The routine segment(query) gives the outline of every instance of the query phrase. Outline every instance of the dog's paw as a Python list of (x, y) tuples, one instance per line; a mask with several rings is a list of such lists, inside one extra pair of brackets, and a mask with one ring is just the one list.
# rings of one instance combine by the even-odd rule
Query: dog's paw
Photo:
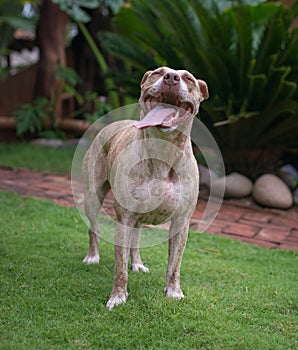
[(94, 256), (90, 256), (88, 255), (83, 259), (83, 263), (88, 264), (98, 264), (100, 260), (100, 258), (98, 254)]
[(132, 271), (135, 272), (141, 272), (139, 271), (145, 272), (149, 272), (149, 269), (146, 267), (141, 263), (135, 263), (131, 265)]
[(184, 298), (184, 295), (180, 288), (165, 287), (164, 291), (167, 296), (173, 298), (177, 299), (181, 299)]
[(116, 306), (117, 306), (121, 304), (126, 303), (127, 297), (128, 297), (128, 293), (126, 292), (120, 292), (118, 293), (112, 293), (109, 300), (106, 305), (106, 307), (109, 311), (110, 310)]

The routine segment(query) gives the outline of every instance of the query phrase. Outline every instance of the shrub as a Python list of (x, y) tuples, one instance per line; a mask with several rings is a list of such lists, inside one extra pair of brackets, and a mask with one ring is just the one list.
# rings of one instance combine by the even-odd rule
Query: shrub
[(292, 21), (298, 14), (298, 3), (289, 8), (277, 3), (238, 4), (225, 8), (213, 2), (200, 2), (196, 0), (137, 0), (129, 7), (124, 7), (115, 18), (115, 24), (119, 34), (109, 33), (100, 36), (106, 49), (125, 61), (126, 73), (121, 72), (118, 84), (124, 88), (125, 93), (136, 97), (138, 93), (138, 84), (144, 71), (164, 64), (174, 68), (185, 68), (206, 81), (209, 87), (210, 99), (202, 104), (201, 117), (211, 130), (223, 150), (244, 150), (294, 147), (298, 147), (298, 105), (297, 101), (298, 61), (298, 28), (291, 28)]
[(43, 121), (47, 120), (47, 115), (48, 115), (47, 111), (50, 107), (50, 103), (47, 98), (39, 97), (34, 100), (31, 104), (24, 104), (16, 111), (12, 115), (16, 117), (17, 125), (17, 135), (22, 135), (26, 133), (35, 134), (40, 133), (43, 129)]

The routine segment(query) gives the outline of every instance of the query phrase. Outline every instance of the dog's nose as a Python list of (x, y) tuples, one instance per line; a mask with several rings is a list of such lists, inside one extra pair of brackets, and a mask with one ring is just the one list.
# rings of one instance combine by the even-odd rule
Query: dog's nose
[(180, 76), (177, 73), (173, 72), (169, 72), (167, 73), (163, 76), (163, 78), (165, 83), (169, 85), (173, 85), (177, 84), (180, 80)]

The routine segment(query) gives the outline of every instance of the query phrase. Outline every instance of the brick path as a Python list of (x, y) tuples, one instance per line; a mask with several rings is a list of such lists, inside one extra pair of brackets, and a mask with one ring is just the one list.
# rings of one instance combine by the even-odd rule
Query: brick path
[[(224, 200), (219, 212), (214, 222), (206, 231), (211, 234), (216, 234), (249, 243), (267, 247), (274, 248), (298, 250), (298, 208), (295, 207), (287, 211), (277, 210), (262, 208), (253, 203), (251, 199), (244, 199), (240, 200)], [(74, 202), (70, 182), (70, 178), (64, 176), (44, 173), (22, 169), (13, 170), (9, 168), (0, 167), (0, 189), (7, 190), (11, 190), (25, 197), (32, 196), (52, 201), (59, 205), (70, 206), (74, 206)], [(206, 201), (204, 193), (191, 220), (191, 227), (194, 231), (198, 228), (200, 220)], [(112, 204), (113, 200), (110, 194), (104, 202), (104, 211), (109, 214), (113, 214)]]

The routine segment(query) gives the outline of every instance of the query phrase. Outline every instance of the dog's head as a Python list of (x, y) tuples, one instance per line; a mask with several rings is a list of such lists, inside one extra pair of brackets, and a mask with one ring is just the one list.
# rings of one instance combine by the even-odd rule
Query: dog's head
[(143, 77), (141, 83), (141, 93), (139, 101), (142, 106), (145, 116), (140, 122), (135, 124), (136, 127), (141, 129), (151, 126), (159, 126), (165, 129), (174, 129), (180, 123), (197, 114), (199, 110), (200, 102), (209, 97), (207, 85), (204, 81), (196, 79), (192, 74), (185, 70), (174, 70), (167, 67), (161, 67), (151, 71), (146, 72)]

